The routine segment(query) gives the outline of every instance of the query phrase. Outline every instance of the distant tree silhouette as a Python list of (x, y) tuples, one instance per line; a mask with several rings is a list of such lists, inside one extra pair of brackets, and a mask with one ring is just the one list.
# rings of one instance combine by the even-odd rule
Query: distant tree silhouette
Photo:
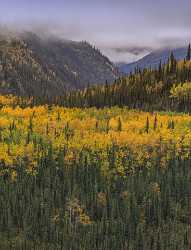
[(191, 57), (191, 45), (189, 44), (186, 58), (187, 61), (190, 61)]

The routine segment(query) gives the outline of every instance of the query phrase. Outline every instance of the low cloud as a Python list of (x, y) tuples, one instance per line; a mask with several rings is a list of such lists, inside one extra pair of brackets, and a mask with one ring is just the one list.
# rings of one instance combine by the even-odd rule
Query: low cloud
[(96, 46), (114, 62), (131, 62), (140, 58), (154, 50), (168, 47), (172, 48), (186, 46), (191, 40), (191, 31), (190, 27), (191, 19), (191, 4), (190, 0), (175, 1), (173, 0), (162, 0), (158, 1), (148, 0), (121, 0), (117, 1), (113, 0), (99, 0), (95, 2), (84, 0), (70, 0), (63, 1), (59, 0), (51, 1), (50, 0), (44, 1), (40, 0), (28, 1), (21, 1), (11, 0), (16, 4), (10, 9), (10, 4), (2, 4), (1, 9), (1, 23), (4, 23), (13, 32), (19, 33), (25, 30), (32, 31), (45, 38), (51, 36), (78, 41), (85, 40)]
[(142, 39), (143, 40), (134, 39), (133, 36), (129, 38), (124, 34), (117, 36), (110, 34), (105, 33), (103, 36), (101, 32), (97, 32), (92, 31), (90, 32), (82, 27), (75, 24), (67, 24), (69, 25), (52, 23), (50, 24), (46, 22), (31, 22), (18, 25), (17, 23), (13, 24), (4, 25), (0, 26), (0, 34), (4, 34), (8, 35), (17, 36), (21, 33), (28, 31), (34, 32), (42, 38), (48, 38), (52, 37), (65, 40), (73, 40), (78, 41), (85, 40), (89, 42), (97, 47), (111, 60), (116, 63), (122, 62), (126, 63), (130, 63), (134, 61), (138, 60), (153, 51), (158, 49), (165, 48), (174, 48), (183, 47), (187, 46), (191, 38), (190, 32), (182, 32), (180, 37), (176, 36), (176, 32), (169, 32), (158, 33), (158, 35), (154, 37), (152, 35)]

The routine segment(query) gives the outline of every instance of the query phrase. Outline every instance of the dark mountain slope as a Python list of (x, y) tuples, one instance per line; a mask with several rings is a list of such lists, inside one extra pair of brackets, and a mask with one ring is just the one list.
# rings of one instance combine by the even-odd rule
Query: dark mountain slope
[(154, 68), (158, 67), (158, 66), (161, 60), (162, 64), (167, 63), (169, 56), (172, 51), (174, 55), (177, 60), (180, 60), (185, 58), (187, 52), (187, 48), (169, 49), (168, 47), (167, 49), (163, 49), (152, 52), (146, 56), (139, 60), (135, 62), (128, 64), (122, 64), (119, 66), (119, 70), (122, 72), (127, 73), (133, 72), (136, 67), (139, 67), (140, 69), (149, 68), (149, 67)]
[(70, 87), (74, 88), (78, 88), (86, 86), (88, 84), (96, 84), (105, 82), (107, 79), (110, 83), (115, 79), (116, 75), (116, 70), (111, 62), (97, 50), (95, 49), (89, 44), (85, 42), (81, 42), (65, 41), (53, 39), (41, 39), (33, 34), (29, 33), (24, 36), (24, 40), (35, 55), (39, 58), (41, 62), (45, 62), (50, 69), (56, 73), (56, 76), (64, 82)]
[(25, 95), (37, 95), (44, 96), (59, 95), (65, 92), (67, 90), (76, 89), (89, 85), (102, 83), (106, 81), (113, 82), (117, 75), (117, 72), (112, 63), (97, 50), (85, 42), (62, 41), (57, 39), (43, 39), (32, 33), (24, 33), (18, 38), (4, 38), (1, 35), (0, 46), (0, 91), (4, 93), (11, 93)]
[(1, 40), (0, 43), (0, 93), (9, 93), (23, 95), (41, 95), (43, 96), (51, 94), (54, 95), (60, 91), (64, 92), (64, 86), (62, 82), (57, 79), (54, 72), (49, 69), (46, 65), (41, 64), (24, 42), (20, 40)]

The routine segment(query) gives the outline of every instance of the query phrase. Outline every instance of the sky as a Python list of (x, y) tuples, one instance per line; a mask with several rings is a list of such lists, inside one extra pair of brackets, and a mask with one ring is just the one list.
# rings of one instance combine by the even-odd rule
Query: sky
[(5, 0), (0, 0), (0, 24), (19, 30), (23, 29), (28, 30), (33, 30), (42, 34), (52, 34), (63, 38), (75, 40), (86, 40), (96, 46), (114, 62), (129, 62), (137, 60), (153, 50), (165, 47), (175, 47), (186, 46), (191, 40), (191, 1), (189, 0), (102, 0)]

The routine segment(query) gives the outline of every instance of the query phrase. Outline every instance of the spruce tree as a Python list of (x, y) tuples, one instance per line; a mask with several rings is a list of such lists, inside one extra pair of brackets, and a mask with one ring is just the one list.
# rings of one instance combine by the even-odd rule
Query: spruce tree
[(158, 115), (155, 115), (154, 122), (154, 130), (158, 129), (157, 128), (158, 123), (157, 116)]
[(122, 122), (120, 116), (118, 119), (118, 126), (117, 130), (120, 131), (122, 131)]
[(159, 68), (158, 66), (158, 71), (159, 81), (161, 79), (162, 75), (162, 63), (160, 59)]
[(146, 129), (145, 127), (146, 133), (149, 133), (149, 126), (150, 128), (149, 123), (149, 119), (147, 115), (146, 125)]
[(186, 58), (187, 61), (190, 61), (191, 57), (191, 45), (189, 44)]
[(173, 52), (171, 52), (170, 59), (170, 73), (173, 73), (176, 69), (176, 60), (174, 56)]

